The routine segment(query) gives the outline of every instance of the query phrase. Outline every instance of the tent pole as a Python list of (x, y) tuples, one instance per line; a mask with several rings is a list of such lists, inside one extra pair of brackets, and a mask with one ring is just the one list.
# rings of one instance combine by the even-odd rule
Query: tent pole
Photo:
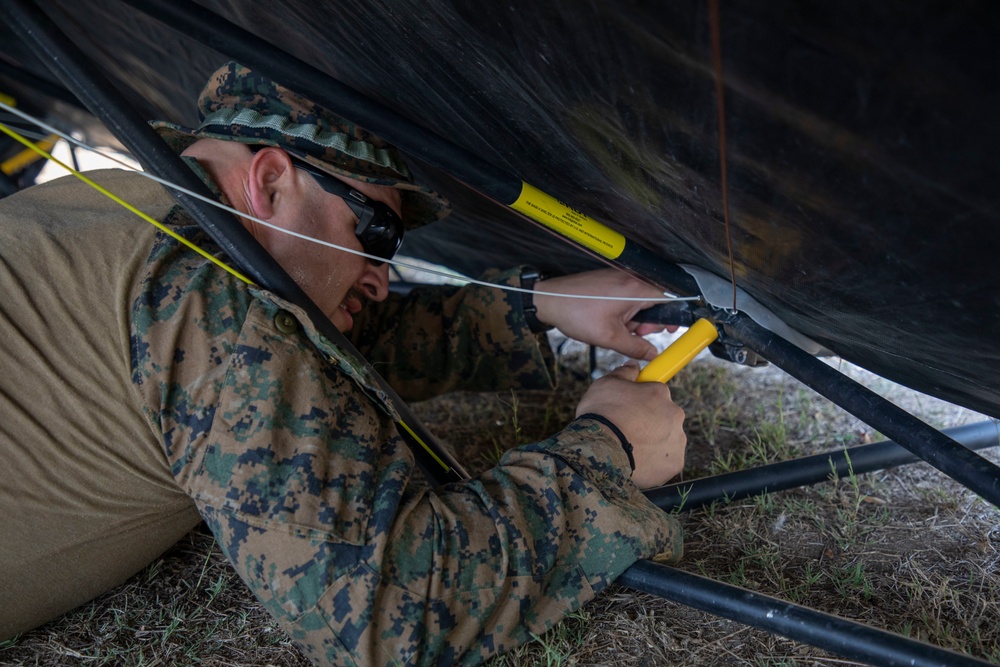
[[(834, 474), (840, 478), (922, 461), (892, 441), (883, 441), (775, 463), (744, 470), (672, 484), (647, 491), (646, 496), (661, 509), (687, 511), (718, 501), (732, 501), (772, 492), (787, 490), (829, 481)], [(944, 434), (972, 450), (980, 450), (1000, 445), (1000, 427), (995, 421), (985, 421), (944, 430)]]
[(779, 635), (855, 660), (880, 667), (912, 666), (917, 667), (957, 667), (989, 665), (990, 663), (881, 630), (804, 607), (649, 561), (640, 561), (631, 567), (617, 580), (619, 584)]
[(726, 332), (778, 367), (860, 419), (931, 465), (993, 504), (1000, 507), (1000, 467), (972, 451), (841, 373), (789, 342), (762, 327), (744, 314), (738, 314), (725, 323)]

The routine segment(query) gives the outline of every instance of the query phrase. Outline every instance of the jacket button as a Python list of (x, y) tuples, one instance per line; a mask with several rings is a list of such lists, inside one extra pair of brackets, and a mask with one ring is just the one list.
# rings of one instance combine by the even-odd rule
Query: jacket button
[(284, 334), (292, 334), (298, 331), (299, 327), (298, 321), (292, 314), (285, 310), (281, 310), (274, 316), (274, 324), (278, 331)]

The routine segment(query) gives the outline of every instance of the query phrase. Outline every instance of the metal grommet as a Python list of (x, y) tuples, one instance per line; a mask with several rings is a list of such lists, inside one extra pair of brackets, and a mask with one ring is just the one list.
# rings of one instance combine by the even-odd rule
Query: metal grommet
[(293, 334), (299, 330), (299, 324), (297, 320), (292, 314), (285, 310), (281, 310), (274, 316), (274, 324), (278, 331), (284, 334)]

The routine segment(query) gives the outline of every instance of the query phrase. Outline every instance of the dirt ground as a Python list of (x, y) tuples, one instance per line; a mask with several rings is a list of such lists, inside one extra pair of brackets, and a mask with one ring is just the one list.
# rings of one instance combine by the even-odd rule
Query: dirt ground
[[(685, 527), (685, 557), (679, 568), (1000, 663), (1000, 513), (923, 463), (824, 483), (812, 487), (713, 505), (677, 514)], [(307, 664), (238, 580), (205, 530), (197, 530), (125, 585), (65, 617), (0, 646), (0, 665), (303, 665)], [(881, 440), (880, 435), (774, 368), (746, 369), (701, 356), (671, 383), (674, 398), (686, 409), (689, 443), (685, 479)], [(614, 585), (590, 604), (534, 643), (492, 661), (492, 667), (531, 665), (845, 665), (858, 664), (748, 627)], [(421, 417), (473, 471), (488, 467), (505, 448), (549, 435), (571, 419), (576, 402), (591, 380), (588, 358), (584, 347), (569, 342), (562, 350), (559, 391), (494, 394), (454, 394), (413, 406)], [(940, 428), (979, 421), (982, 417), (901, 388), (843, 363), (831, 363)], [(598, 373), (618, 363), (614, 355), (600, 355)]]

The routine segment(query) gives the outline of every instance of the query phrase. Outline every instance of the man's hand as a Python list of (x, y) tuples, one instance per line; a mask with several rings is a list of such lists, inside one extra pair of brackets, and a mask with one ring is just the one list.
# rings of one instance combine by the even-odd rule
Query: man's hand
[(664, 384), (656, 382), (635, 383), (639, 370), (637, 362), (629, 362), (593, 383), (581, 400), (576, 410), (576, 416), (588, 413), (597, 413), (614, 423), (632, 444), (635, 464), (632, 480), (639, 488), (644, 489), (660, 486), (681, 472), (684, 462), (686, 435), (682, 428), (685, 412), (671, 400), (669, 388)]
[(539, 281), (535, 286), (536, 290), (565, 294), (586, 294), (616, 297), (650, 298), (650, 301), (620, 301), (612, 299), (599, 300), (566, 298), (537, 294), (533, 297), (538, 319), (542, 322), (557, 328), (569, 337), (585, 343), (614, 350), (635, 359), (652, 360), (658, 353), (654, 345), (641, 337), (649, 334), (676, 328), (655, 324), (633, 322), (636, 313), (659, 302), (654, 300), (663, 296), (662, 292), (618, 270), (604, 269)]

